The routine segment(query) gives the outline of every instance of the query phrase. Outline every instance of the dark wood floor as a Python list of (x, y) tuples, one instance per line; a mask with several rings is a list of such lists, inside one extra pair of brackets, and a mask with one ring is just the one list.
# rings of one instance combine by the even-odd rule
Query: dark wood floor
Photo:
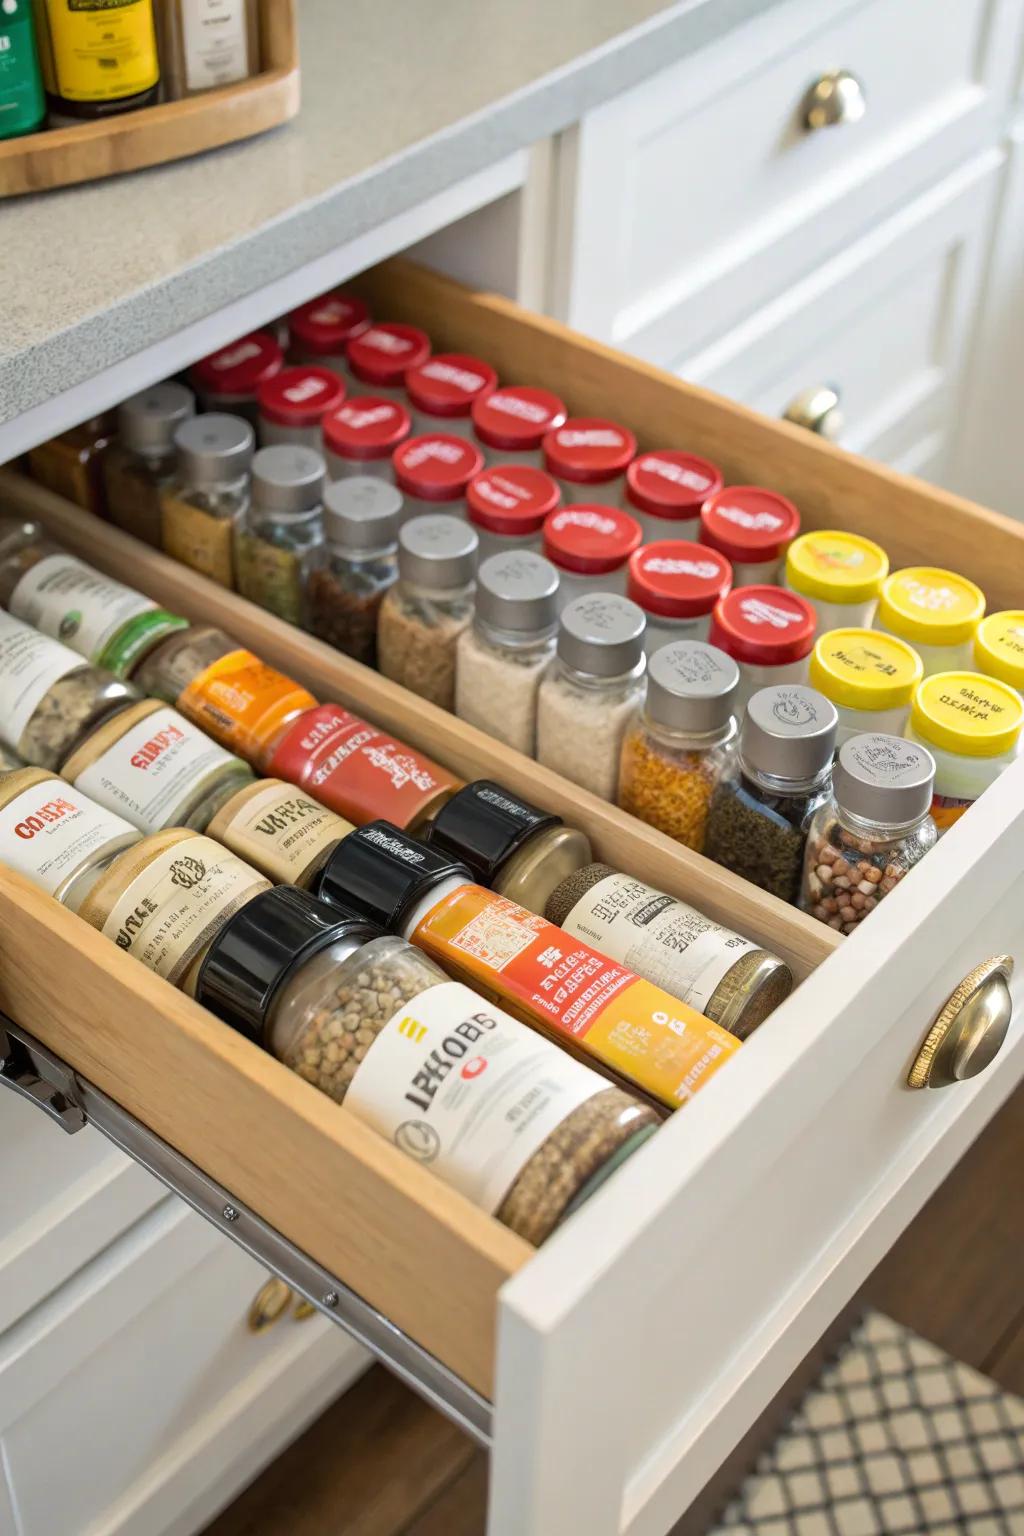
[[(470, 1442), (377, 1367), (336, 1403), (208, 1528), (206, 1536), (402, 1536), (483, 1536), (487, 1461)], [(1024, 1396), (1024, 1086), (971, 1148), (950, 1178), (874, 1274), (864, 1292), (867, 1301)]]

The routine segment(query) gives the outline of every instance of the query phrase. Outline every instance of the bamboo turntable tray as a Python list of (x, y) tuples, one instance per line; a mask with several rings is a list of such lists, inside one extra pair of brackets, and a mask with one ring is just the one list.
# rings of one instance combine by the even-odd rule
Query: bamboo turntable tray
[(261, 133), (292, 118), (298, 110), (300, 98), (296, 0), (259, 0), (261, 72), (245, 81), (179, 100), (76, 126), (53, 129), (0, 142), (0, 198), (48, 190), (175, 160)]

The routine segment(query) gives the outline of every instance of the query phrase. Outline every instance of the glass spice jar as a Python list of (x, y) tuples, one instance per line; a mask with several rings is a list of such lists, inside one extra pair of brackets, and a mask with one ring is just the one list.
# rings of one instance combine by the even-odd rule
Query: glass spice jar
[(102, 458), (108, 517), (114, 524), (153, 547), (162, 548), (162, 518), (159, 493), (172, 480), (175, 463), (174, 435), (179, 425), (195, 414), (195, 399), (192, 391), (175, 381), (158, 384), (129, 398), (119, 406), (117, 416), (118, 435)]
[(493, 368), (481, 359), (467, 354), (435, 354), (405, 373), (405, 389), (412, 412), (414, 435), (449, 434), (469, 438), (473, 436), (471, 410), (476, 401), (485, 398), (497, 386), (497, 376)]
[(614, 507), (579, 503), (563, 507), (550, 513), (543, 524), (542, 553), (556, 568), (560, 577), (559, 604), (562, 608), (575, 598), (596, 592), (626, 595), (628, 560), (641, 548), (642, 530), (635, 517)]
[(559, 482), (563, 500), (568, 504), (577, 503), (585, 498), (587, 503), (616, 507), (620, 506), (625, 486), (625, 473), (637, 450), (636, 438), (630, 430), (605, 418), (568, 418), (560, 425), (549, 430), (543, 441), (544, 467)]
[(732, 657), (739, 667), (740, 681), (734, 703), (734, 713), (741, 720), (751, 695), (762, 688), (782, 683), (806, 683), (810, 656), (814, 643), (817, 615), (810, 603), (799, 595), (781, 587), (751, 585), (733, 589), (717, 602), (712, 614), (708, 635), (709, 643)]
[(647, 623), (645, 646), (648, 656), (664, 645), (682, 639), (707, 641), (714, 606), (729, 592), (732, 580), (731, 566), (726, 558), (714, 550), (680, 540), (666, 540), (639, 548), (630, 558), (627, 571), (626, 593), (644, 612)]
[(985, 612), (985, 595), (973, 582), (953, 572), (931, 567), (910, 567), (892, 573), (883, 584), (874, 621), (874, 628), (909, 644), (920, 657), (925, 677), (939, 672), (969, 670), (972, 666), (974, 637)]
[(352, 824), (289, 783), (273, 778), (248, 782), (223, 803), (207, 827), (208, 834), (276, 883), (309, 887), (336, 843), (353, 830)]
[(699, 541), (724, 555), (732, 565), (734, 590), (749, 586), (775, 586), (780, 580), (787, 549), (800, 530), (800, 516), (797, 508), (787, 497), (760, 487), (741, 485), (720, 489), (708, 498), (699, 514)]
[(385, 481), (367, 476), (346, 478), (328, 485), (325, 495), (324, 526), (327, 554), (323, 565), (310, 574), (307, 590), (311, 632), (343, 653), (369, 666), (376, 665), (378, 616), (383, 597), (398, 577), (398, 539), (403, 507), (401, 494)]
[(554, 654), (557, 624), (558, 573), (548, 560), (535, 553), (494, 554), (481, 564), (477, 576), (475, 611), (472, 624), (461, 633), (457, 645), (455, 699), (455, 714), (516, 750), (533, 756), (535, 744), (538, 689)]
[(160, 492), (163, 550), (194, 570), (229, 589), (234, 587), (234, 528), (248, 507), (250, 470), (255, 442), (252, 427), (241, 417), (212, 412), (183, 421), (175, 432), (176, 475)]
[(56, 494), (101, 517), (105, 517), (107, 512), (103, 473), (104, 459), (115, 439), (115, 423), (112, 415), (104, 414), (90, 419), (76, 427), (29, 450), (28, 457), (31, 478)]
[(346, 348), (347, 367), (355, 386), (364, 386), (368, 392), (405, 402), (404, 380), (406, 372), (424, 362), (430, 354), (430, 339), (424, 331), (411, 325), (375, 322), (348, 341)]
[(889, 571), (888, 556), (876, 543), (861, 536), (836, 530), (816, 530), (800, 535), (790, 544), (786, 556), (784, 585), (810, 601), (818, 616), (817, 635), (838, 628), (871, 627), (883, 583)]
[(733, 660), (713, 647), (696, 641), (677, 641), (654, 652), (648, 661), (646, 698), (642, 709), (623, 736), (618, 797), (619, 807), (697, 852), (703, 852), (709, 808), (715, 788), (734, 757), (738, 730), (732, 707), (740, 676)]
[(130, 823), (108, 809), (93, 803), (84, 793), (45, 770), (23, 767), (0, 778), (0, 864), (22, 875), (59, 902), (76, 912), (104, 870), (125, 850), (139, 841), (141, 834)]
[(361, 477), (370, 476), (394, 484), (393, 454), (408, 437), (411, 429), (411, 416), (400, 402), (377, 396), (354, 396), (324, 415), (322, 427), (323, 446), (329, 480), (334, 481), (350, 476)]
[(907, 724), (912, 699), (922, 676), (922, 663), (916, 652), (904, 641), (869, 629), (836, 629), (818, 637), (809, 662), (809, 683), (833, 703), (838, 711), (837, 747), (856, 734), (879, 732), (901, 736)]
[(345, 386), (334, 372), (323, 366), (303, 365), (285, 368), (260, 385), (258, 392), (259, 440), (263, 447), (288, 444), (317, 451), (321, 449), (323, 424), (326, 414), (344, 402)]
[(937, 763), (931, 813), (941, 836), (945, 833), (1020, 754), (1024, 721), (1024, 702), (1014, 689), (995, 679), (971, 672), (949, 672), (923, 679), (915, 694), (905, 736), (928, 749)]
[(935, 777), (935, 760), (924, 747), (890, 734), (870, 733), (851, 738), (841, 745), (833, 770), (831, 796), (813, 813), (808, 830), (801, 896), (802, 908), (837, 931), (850, 935), (935, 844), (939, 835), (929, 813)]
[(541, 550), (544, 523), (549, 514), (557, 510), (561, 498), (557, 483), (543, 470), (528, 465), (496, 464), (474, 476), (467, 488), (466, 496), (468, 519), (478, 533), (481, 561), (494, 554)]
[(710, 461), (682, 451), (668, 449), (639, 453), (628, 466), (623, 506), (640, 522), (645, 542), (666, 540), (696, 540), (699, 534), (701, 509), (705, 501), (722, 487), (722, 472)]
[(974, 639), (972, 664), (975, 670), (1000, 681), (1015, 689), (1018, 694), (1024, 695), (1024, 609), (1001, 611), (988, 615), (979, 626)]
[(404, 497), (406, 518), (436, 512), (447, 512), (452, 515), (465, 516), (467, 486), (483, 467), (483, 458), (474, 443), (450, 434), (431, 434), (410, 437), (395, 450), (392, 461), (395, 482)]
[(243, 417), (255, 429), (258, 417), (258, 390), (261, 384), (281, 371), (284, 365), (283, 351), (276, 339), (267, 332), (253, 332), (229, 344), (196, 363), (190, 372), (190, 380), (204, 412), (224, 412)]
[(350, 377), (345, 353), (348, 342), (368, 328), (371, 322), (369, 311), (362, 300), (341, 290), (335, 290), (310, 301), (289, 313), (286, 319), (289, 336), (289, 355), (293, 363), (314, 363), (329, 369), (347, 381)]
[[(608, 1177), (660, 1124), (655, 1112), (454, 980), (417, 949), (360, 918), (315, 901), (301, 891), (280, 887), (255, 899), (223, 929), (205, 961), (197, 993), (206, 1006), (437, 1176), (531, 1243), (540, 1243)], [(476, 1070), (458, 1070), (468, 1057)]]
[(378, 665), (383, 675), (409, 688), (414, 693), (446, 709), (454, 709), (457, 640), (472, 620), (478, 543), (475, 531), (460, 519), (441, 514), (414, 518), (403, 526), (399, 535), (399, 580), (386, 592), (380, 608), (378, 628)]
[(500, 463), (521, 465), (540, 469), (544, 467), (543, 441), (548, 431), (566, 421), (566, 409), (562, 400), (550, 391), (530, 386), (501, 386), (474, 402), (471, 413), (474, 436), (488, 466)]
[(252, 459), (251, 500), (234, 525), (236, 586), (241, 595), (292, 624), (308, 629), (309, 617), (308, 582), (325, 559), (322, 513), (325, 473), (323, 456), (313, 448), (284, 444), (259, 450)]
[(708, 818), (705, 849), (706, 856), (783, 900), (795, 903), (799, 894), (807, 829), (812, 813), (828, 798), (837, 724), (835, 707), (812, 688), (788, 683), (763, 689), (751, 697), (741, 730), (737, 757), (715, 791)]

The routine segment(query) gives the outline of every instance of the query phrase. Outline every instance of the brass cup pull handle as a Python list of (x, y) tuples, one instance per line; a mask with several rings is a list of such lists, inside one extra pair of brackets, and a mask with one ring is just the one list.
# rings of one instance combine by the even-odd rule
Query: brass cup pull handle
[(849, 71), (839, 70), (824, 74), (809, 88), (803, 100), (801, 111), (803, 126), (809, 133), (828, 127), (859, 122), (865, 115), (867, 103), (865, 90), (859, 79)]
[(260, 1288), (249, 1307), (247, 1315), (247, 1327), (254, 1334), (263, 1333), (278, 1322), (287, 1312), (293, 1300), (293, 1291), (281, 1278), (271, 1276)]
[(914, 1089), (944, 1087), (977, 1075), (991, 1063), (1005, 1039), (1011, 1018), (1013, 1005), (1009, 985), (1014, 963), (1010, 956), (999, 955), (982, 962), (964, 977), (940, 1011), (922, 1045), (908, 1075), (908, 1086)]
[(844, 425), (839, 390), (834, 385), (814, 385), (800, 392), (789, 404), (783, 413), (782, 418), (834, 442), (838, 440)]

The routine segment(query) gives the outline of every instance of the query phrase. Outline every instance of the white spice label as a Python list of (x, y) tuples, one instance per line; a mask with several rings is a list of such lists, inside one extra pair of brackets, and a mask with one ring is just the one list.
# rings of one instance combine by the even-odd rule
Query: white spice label
[(154, 711), (132, 727), (74, 779), (76, 786), (101, 804), (123, 813), (134, 825), (149, 833), (176, 825), (198, 799), (197, 789), (206, 778), (237, 759), (170, 707)]
[(26, 726), (44, 697), (55, 682), (83, 665), (83, 658), (0, 610), (0, 732), (7, 744), (16, 749)]
[(528, 1160), (571, 1112), (609, 1085), (597, 1074), (499, 1009), (494, 1008), (460, 982), (444, 982), (425, 991), (397, 1012), (378, 1034), (357, 1071), (345, 1099), (345, 1107), (484, 1209), (494, 1213)]
[(246, 0), (180, 0), (186, 87), (190, 90), (201, 90), (245, 79), (250, 73), (246, 16)]
[(264, 789), (246, 799), (218, 835), (232, 850), (253, 862), (257, 867), (279, 883), (295, 883), (328, 847), (352, 830), (351, 824), (290, 785), (272, 782)]
[(8, 867), (27, 877), (50, 896), (58, 891), (65, 881), (100, 849), (135, 830), (127, 821), (88, 800), (73, 787), (56, 778), (27, 789), (0, 809), (0, 860)]
[(681, 901), (658, 892), (642, 882), (614, 872), (596, 883), (568, 913), (561, 925), (565, 931), (581, 939), (703, 1013), (718, 984), (741, 956), (759, 947), (724, 928)]
[(44, 634), (61, 641), (89, 660), (98, 661), (109, 641), (131, 620), (158, 607), (152, 600), (93, 570), (71, 555), (55, 554), (38, 561), (19, 581), (11, 596), (10, 607), (12, 613)]

